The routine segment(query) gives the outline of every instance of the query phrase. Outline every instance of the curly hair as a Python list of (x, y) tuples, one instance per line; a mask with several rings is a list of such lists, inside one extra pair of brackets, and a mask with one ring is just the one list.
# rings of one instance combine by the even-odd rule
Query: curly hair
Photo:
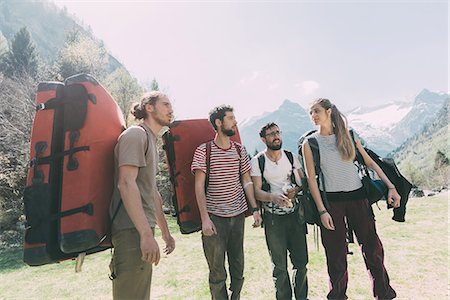
[(279, 127), (276, 123), (272, 122), (268, 123), (261, 128), (259, 133), (260, 137), (265, 137), (266, 135), (267, 130), (273, 127)]
[(220, 120), (223, 122), (226, 112), (233, 112), (234, 109), (231, 106), (227, 105), (220, 105), (220, 106), (213, 108), (209, 113), (209, 119), (214, 129), (217, 130), (217, 125), (215, 124), (215, 120), (219, 119)]

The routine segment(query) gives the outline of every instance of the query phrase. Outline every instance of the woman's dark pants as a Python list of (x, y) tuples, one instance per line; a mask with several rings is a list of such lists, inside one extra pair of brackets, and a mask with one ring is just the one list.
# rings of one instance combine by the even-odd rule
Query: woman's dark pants
[(330, 290), (327, 296), (328, 299), (347, 299), (346, 293), (348, 280), (347, 259), (346, 221), (350, 224), (354, 231), (361, 248), (364, 260), (373, 284), (373, 296), (378, 299), (392, 299), (396, 297), (396, 293), (390, 285), (388, 275), (384, 265), (384, 253), (382, 244), (376, 232), (374, 216), (372, 211), (366, 199), (362, 200), (350, 201), (329, 201), (330, 207), (328, 211), (331, 215), (335, 226), (335, 230), (331, 231), (321, 227), (322, 243), (326, 252), (328, 272), (330, 281)]

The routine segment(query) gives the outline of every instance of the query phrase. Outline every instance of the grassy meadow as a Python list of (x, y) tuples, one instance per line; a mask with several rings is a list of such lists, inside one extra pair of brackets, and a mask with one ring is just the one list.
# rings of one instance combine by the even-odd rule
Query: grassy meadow
[[(447, 299), (449, 295), (448, 262), (449, 222), (448, 193), (432, 197), (410, 199), (405, 223), (398, 223), (391, 220), (392, 212), (385, 209), (384, 203), (380, 203), (381, 211), (374, 207), (377, 221), (377, 228), (385, 250), (385, 264), (390, 276), (392, 286), (396, 289), (399, 299)], [(75, 273), (75, 261), (70, 261), (38, 267), (29, 267), (22, 263), (22, 249), (13, 248), (0, 250), (0, 299), (111, 299), (111, 283), (108, 278), (110, 254), (109, 250), (86, 257), (81, 273)], [(169, 222), (177, 244), (176, 250), (171, 255), (162, 257), (159, 265), (154, 268), (152, 288), (152, 299), (209, 299), (209, 294), (207, 281), (208, 269), (202, 250), (200, 234), (183, 235), (178, 232), (176, 221), (172, 219)], [(274, 299), (274, 291), (271, 275), (271, 265), (265, 242), (263, 230), (251, 228), (251, 220), (247, 218), (245, 242), (245, 283), (243, 289), (242, 299)], [(313, 227), (308, 227), (309, 263), (308, 268), (310, 299), (325, 299), (328, 287), (324, 250), (320, 244), (317, 250), (314, 239)], [(349, 264), (349, 277), (348, 295), (350, 299), (372, 299), (371, 286), (358, 245), (351, 244), (350, 249), (354, 254), (348, 256)], [(162, 246), (162, 240), (158, 235), (158, 240)]]

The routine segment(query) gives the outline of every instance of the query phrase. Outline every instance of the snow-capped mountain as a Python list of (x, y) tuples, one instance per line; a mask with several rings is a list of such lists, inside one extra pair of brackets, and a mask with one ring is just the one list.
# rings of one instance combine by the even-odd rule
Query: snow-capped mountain
[(283, 134), (283, 148), (291, 151), (297, 154), (297, 140), (305, 131), (313, 129), (313, 126), (309, 118), (307, 111), (298, 104), (286, 99), (279, 108), (272, 112), (267, 112), (260, 116), (251, 118), (244, 121), (238, 125), (242, 141), (248, 152), (252, 155), (257, 151), (264, 150), (265, 146), (260, 139), (259, 132), (261, 127), (270, 122), (274, 122), (278, 124)]
[(402, 142), (396, 146), (399, 146), (405, 140), (421, 130), (424, 125), (429, 123), (434, 120), (447, 99), (449, 99), (450, 95), (445, 93), (436, 93), (425, 89), (416, 96), (411, 109), (405, 117), (400, 120), (392, 129), (390, 133)]
[(405, 139), (402, 137), (400, 141), (398, 137), (391, 134), (391, 130), (412, 110), (412, 103), (404, 102), (393, 102), (381, 106), (369, 108), (358, 108), (346, 113), (347, 119), (350, 125), (368, 144), (371, 148), (375, 149), (380, 154), (386, 154), (400, 145)]
[[(354, 128), (369, 147), (381, 155), (385, 155), (401, 145), (405, 140), (421, 130), (423, 126), (435, 118), (449, 95), (445, 93), (432, 92), (424, 88), (411, 102), (394, 102), (374, 107), (358, 107), (345, 113), (347, 117), (350, 127)], [(276, 110), (257, 117), (253, 117), (239, 124), (241, 138), (249, 153), (254, 155), (255, 149), (259, 151), (265, 148), (259, 137), (259, 131), (261, 127), (269, 122), (274, 122), (278, 124), (283, 132), (283, 148), (290, 150), (297, 154), (297, 139), (306, 132), (314, 128), (309, 118), (307, 111), (298, 104), (286, 99), (281, 106)]]

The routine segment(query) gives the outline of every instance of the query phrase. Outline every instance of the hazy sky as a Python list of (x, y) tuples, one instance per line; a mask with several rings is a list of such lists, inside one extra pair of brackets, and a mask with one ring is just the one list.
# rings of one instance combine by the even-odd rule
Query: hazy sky
[(109, 51), (125, 65), (135, 77), (144, 82), (155, 78), (173, 101), (177, 118), (204, 118), (213, 106), (224, 103), (233, 105), (239, 120), (276, 109), (286, 98), (305, 106), (316, 97), (329, 97), (343, 110), (362, 105), (371, 106), (395, 100), (410, 100), (424, 88), (439, 91), (448, 91), (449, 6), (447, 1), (221, 1), (170, 1), (57, 1), (59, 6), (66, 6), (69, 13), (74, 14), (92, 29), (93, 33), (104, 41)]

